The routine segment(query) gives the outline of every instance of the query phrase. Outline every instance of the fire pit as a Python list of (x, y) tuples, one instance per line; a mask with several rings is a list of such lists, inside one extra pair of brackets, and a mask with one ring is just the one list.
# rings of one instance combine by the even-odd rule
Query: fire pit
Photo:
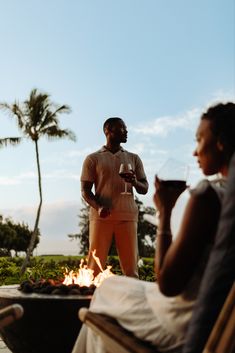
[(16, 303), (21, 304), (24, 309), (24, 314), (21, 319), (2, 329), (1, 334), (4, 341), (9, 348), (14, 353), (70, 353), (80, 330), (82, 324), (78, 318), (78, 310), (82, 307), (89, 307), (90, 301), (95, 288), (99, 286), (105, 278), (112, 276), (111, 266), (107, 266), (105, 270), (102, 269), (99, 258), (95, 256), (95, 249), (92, 254), (100, 269), (100, 272), (95, 278), (92, 270), (87, 267), (82, 258), (78, 271), (66, 271), (64, 281), (44, 280), (37, 281), (31, 280), (26, 281), (20, 285), (0, 287), (0, 308)]
[(1, 330), (1, 335), (8, 348), (14, 353), (71, 353), (72, 348), (82, 325), (78, 317), (78, 311), (80, 307), (88, 307), (92, 296), (90, 295), (64, 295), (32, 293), (28, 294), (19, 291), (19, 285), (8, 286), (0, 286), (0, 308), (14, 303), (18, 303), (22, 305), (24, 309), (24, 314), (22, 318)]

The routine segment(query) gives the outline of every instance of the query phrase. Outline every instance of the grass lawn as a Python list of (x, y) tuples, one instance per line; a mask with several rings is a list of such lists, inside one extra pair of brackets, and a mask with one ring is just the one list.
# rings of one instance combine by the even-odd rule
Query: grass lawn
[(82, 256), (78, 256), (62, 255), (40, 255), (35, 258), (39, 259), (43, 259), (45, 261), (52, 261), (59, 262), (68, 260), (72, 260), (79, 261), (83, 258), (85, 258), (85, 257), (81, 255)]

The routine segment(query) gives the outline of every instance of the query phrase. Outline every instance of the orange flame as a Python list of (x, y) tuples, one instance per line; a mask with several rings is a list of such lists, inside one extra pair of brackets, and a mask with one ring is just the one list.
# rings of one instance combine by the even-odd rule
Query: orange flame
[(98, 288), (103, 281), (103, 280), (113, 275), (111, 271), (112, 266), (107, 266), (107, 267), (104, 271), (101, 265), (100, 260), (95, 254), (96, 250), (92, 251), (92, 255), (100, 269), (100, 272), (95, 278), (93, 274), (94, 272), (93, 270), (88, 268), (88, 266), (84, 264), (84, 259), (81, 259), (78, 271), (76, 272), (72, 270), (68, 272), (67, 268), (64, 274), (65, 278), (63, 282), (66, 285), (77, 284), (82, 287), (82, 286), (86, 286), (88, 287), (93, 284)]

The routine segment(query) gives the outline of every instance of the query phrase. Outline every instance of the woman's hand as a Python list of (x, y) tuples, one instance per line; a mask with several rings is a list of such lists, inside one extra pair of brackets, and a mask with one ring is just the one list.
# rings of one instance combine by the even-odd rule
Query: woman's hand
[(153, 200), (157, 209), (157, 211), (158, 209), (160, 216), (162, 212), (172, 213), (171, 212), (177, 200), (183, 191), (187, 188), (186, 184), (183, 183), (179, 185), (176, 183), (171, 184), (171, 183), (166, 181), (160, 180), (156, 175), (155, 177), (155, 192), (153, 198)]

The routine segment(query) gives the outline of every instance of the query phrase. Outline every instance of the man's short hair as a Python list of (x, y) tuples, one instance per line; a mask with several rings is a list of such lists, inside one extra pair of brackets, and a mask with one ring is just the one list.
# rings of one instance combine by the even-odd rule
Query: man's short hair
[(105, 129), (109, 129), (118, 122), (121, 121), (123, 121), (123, 119), (119, 117), (111, 117), (109, 118), (104, 122), (103, 127), (103, 131), (105, 131)]

